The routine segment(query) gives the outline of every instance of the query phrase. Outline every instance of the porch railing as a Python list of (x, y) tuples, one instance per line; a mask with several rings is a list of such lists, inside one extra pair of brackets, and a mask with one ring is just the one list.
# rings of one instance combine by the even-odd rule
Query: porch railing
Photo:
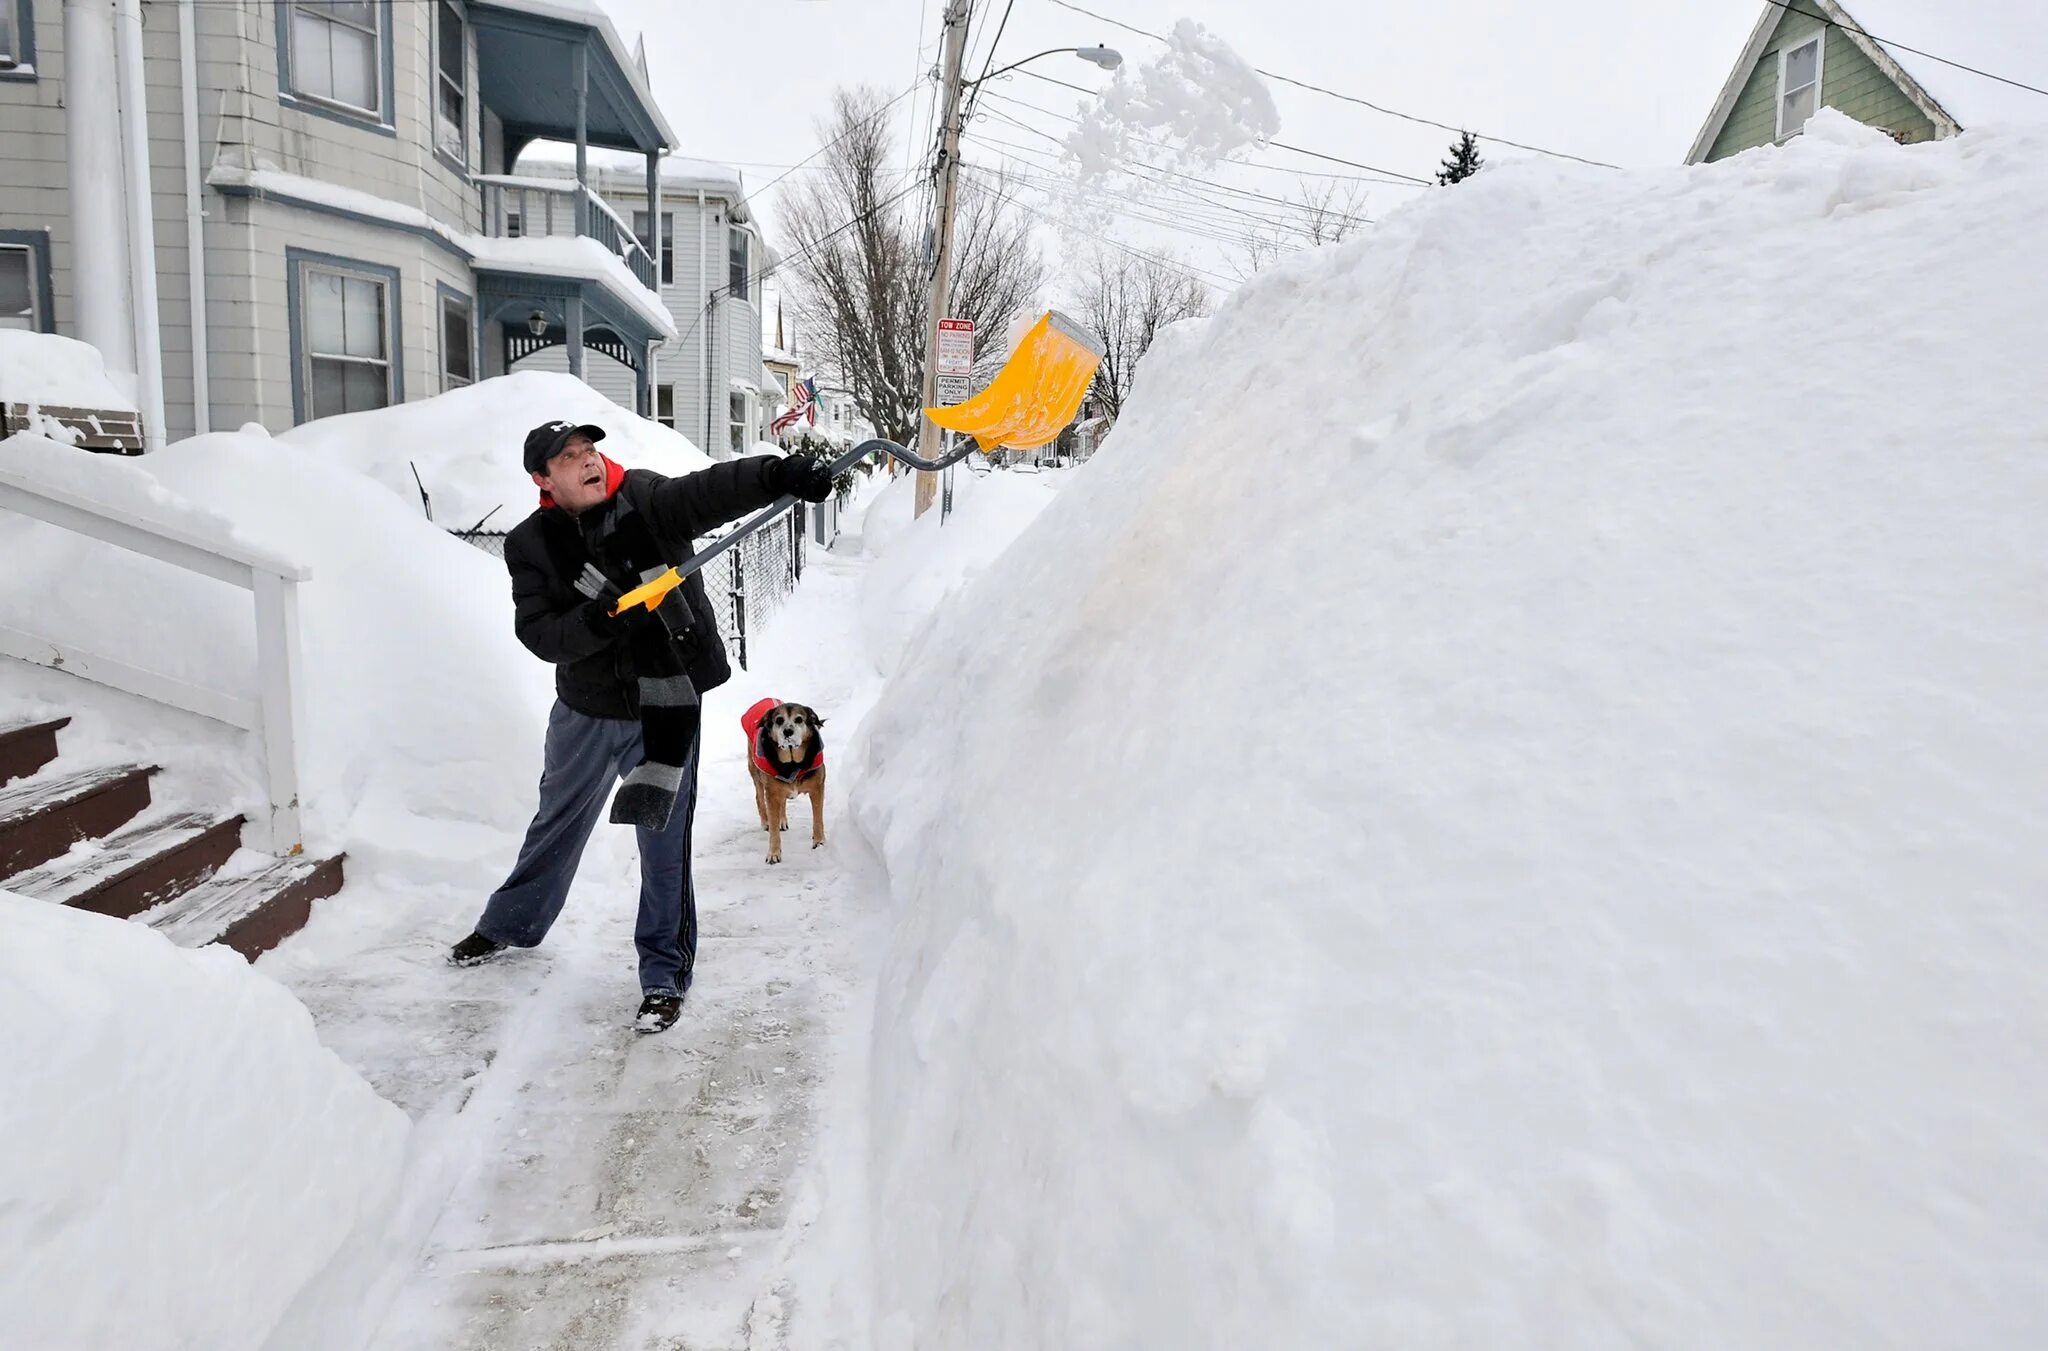
[(237, 541), (214, 539), (172, 523), (147, 519), (9, 468), (0, 468), (0, 507), (238, 587), (253, 594), (256, 656), (255, 696), (206, 689), (124, 661), (0, 624), (0, 654), (48, 667), (260, 735), (269, 811), (254, 829), (264, 848), (280, 856), (301, 851), (300, 730), (303, 726), (298, 585), (312, 575), (306, 567)]
[(502, 175), (474, 175), (483, 192), (483, 231), (490, 238), (573, 237), (578, 233), (575, 204), (579, 192), (588, 204), (581, 235), (593, 239), (624, 261), (644, 287), (658, 293), (656, 262), (624, 221), (602, 198), (574, 180)]

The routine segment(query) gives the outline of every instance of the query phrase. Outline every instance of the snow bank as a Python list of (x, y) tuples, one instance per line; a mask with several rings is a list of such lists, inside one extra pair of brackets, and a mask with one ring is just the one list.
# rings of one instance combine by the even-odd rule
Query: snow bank
[(861, 591), (861, 632), (864, 646), (878, 674), (892, 674), (907, 660), (914, 638), (945, 599), (960, 590), (1024, 530), (1070, 476), (1070, 471), (1037, 472), (991, 471), (981, 475), (962, 468), (955, 471), (954, 510), (942, 523), (936, 507), (913, 521), (915, 475), (904, 475), (879, 492), (864, 514), (863, 538), (866, 551), (875, 557)]
[(2048, 140), (2032, 132), (1902, 148), (1826, 113), (1794, 144), (1695, 169), (1612, 173), (1513, 163), (1393, 214), (1368, 238), (1259, 275), (1145, 380), (1105, 452), (938, 619), (852, 747), (855, 819), (884, 854), (902, 916), (879, 984), (871, 1130), (882, 1346), (2028, 1346), (2047, 1337), (2048, 867), (2035, 827), (2048, 813), (2048, 413), (2041, 402)]
[(301, 1296), (367, 1286), (377, 1272), (351, 1261), (373, 1250), (393, 1211), (408, 1127), (404, 1117), (318, 1043), (309, 1015), (288, 993), (225, 948), (182, 951), (148, 928), (0, 892), (0, 1084), (0, 1316), (10, 1345), (43, 1348), (102, 1346), (260, 1348)]
[(0, 402), (133, 411), (136, 407), (134, 394), (119, 387), (107, 373), (99, 350), (86, 343), (57, 335), (0, 329)]
[(488, 515), (488, 528), (509, 529), (533, 509), (537, 495), (520, 459), (525, 436), (533, 427), (558, 419), (601, 425), (608, 433), (600, 448), (618, 463), (674, 475), (709, 466), (711, 459), (675, 430), (632, 415), (574, 376), (523, 370), (424, 400), (383, 409), (316, 420), (279, 435), (279, 442), (302, 447), (374, 479), (421, 513), (419, 487), (425, 485), (436, 522), (445, 528), (468, 528)]

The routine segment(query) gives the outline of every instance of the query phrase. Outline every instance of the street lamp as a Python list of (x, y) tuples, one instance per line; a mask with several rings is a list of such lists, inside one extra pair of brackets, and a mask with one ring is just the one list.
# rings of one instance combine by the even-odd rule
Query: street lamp
[(1072, 54), (1105, 70), (1116, 70), (1122, 63), (1122, 54), (1115, 49), (1097, 45), (1090, 47), (1073, 47), (1049, 49), (1032, 55), (988, 73), (977, 79), (967, 83), (966, 88), (974, 88), (987, 81), (1005, 74), (1041, 57), (1058, 54)]
[[(937, 257), (930, 288), (921, 408), (935, 406), (937, 391), (938, 323), (950, 306), (952, 235), (955, 207), (962, 93), (1041, 57), (1069, 53), (1109, 71), (1122, 64), (1122, 53), (1104, 46), (1054, 48), (1039, 52), (969, 82), (961, 80), (970, 0), (950, 0), (944, 13), (944, 106), (938, 190)], [(938, 475), (919, 470), (914, 498), (914, 515), (920, 516), (928, 509), (938, 490)], [(922, 459), (938, 458), (938, 427), (920, 412), (918, 449)]]

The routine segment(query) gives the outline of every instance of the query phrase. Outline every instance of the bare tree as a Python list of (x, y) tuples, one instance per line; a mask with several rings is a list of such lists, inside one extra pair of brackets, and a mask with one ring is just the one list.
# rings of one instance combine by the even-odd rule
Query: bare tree
[(1366, 193), (1358, 183), (1328, 179), (1319, 184), (1298, 178), (1297, 187), (1281, 221), (1247, 230), (1241, 238), (1242, 264), (1238, 269), (1241, 275), (1254, 274), (1301, 247), (1317, 247), (1340, 242), (1355, 235), (1372, 222), (1365, 216)]
[(1205, 285), (1194, 275), (1165, 259), (1138, 257), (1124, 251), (1097, 249), (1087, 261), (1075, 301), (1081, 319), (1100, 337), (1105, 350), (1090, 392), (1113, 422), (1120, 415), (1139, 362), (1161, 328), (1176, 321), (1209, 313), (1211, 298)]
[[(797, 308), (822, 340), (825, 365), (881, 436), (906, 444), (914, 442), (919, 425), (930, 272), (924, 223), (914, 214), (917, 192), (890, 172), (891, 138), (887, 96), (871, 87), (836, 90), (832, 114), (819, 131), (828, 144), (818, 172), (784, 199), (786, 234), (784, 275), (790, 278)], [(1000, 190), (966, 179), (960, 186), (954, 231), (953, 316), (973, 320), (980, 334), (998, 332), (1041, 289), (1044, 271), (1026, 214), (1009, 206)]]

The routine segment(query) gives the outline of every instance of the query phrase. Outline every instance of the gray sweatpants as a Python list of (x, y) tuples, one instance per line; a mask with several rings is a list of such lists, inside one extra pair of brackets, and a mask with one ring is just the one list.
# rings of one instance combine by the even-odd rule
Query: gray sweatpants
[[(475, 930), (484, 937), (522, 948), (539, 945), (562, 909), (587, 841), (615, 782), (643, 758), (639, 721), (596, 718), (571, 710), (557, 699), (549, 718), (538, 809), (510, 876), (489, 899)], [(696, 914), (691, 869), (691, 834), (702, 735), (690, 750), (675, 810), (664, 830), (636, 828), (641, 865), (641, 888), (635, 938), (643, 993), (683, 993), (690, 984), (697, 940)]]

